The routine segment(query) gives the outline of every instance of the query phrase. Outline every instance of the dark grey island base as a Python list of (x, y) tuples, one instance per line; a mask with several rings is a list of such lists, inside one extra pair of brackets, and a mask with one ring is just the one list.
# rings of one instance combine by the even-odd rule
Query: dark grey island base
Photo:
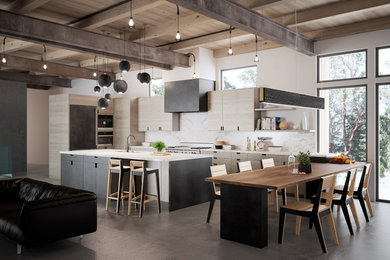
[[(182, 155), (172, 154), (172, 156), (162, 158), (155, 156), (150, 156), (150, 153), (129, 153), (114, 151), (99, 152), (98, 150), (88, 150), (84, 151), (79, 151), (65, 152), (61, 153), (61, 184), (67, 186), (88, 190), (96, 193), (98, 198), (105, 199), (106, 195), (108, 178), (108, 162), (109, 158), (117, 158), (133, 160), (146, 160), (148, 168), (159, 168), (160, 193), (161, 201), (168, 203), (169, 211), (175, 210), (207, 202), (210, 198), (210, 184), (204, 181), (205, 178), (210, 177), (210, 168), (213, 159), (209, 156), (199, 155)], [(152, 194), (156, 194), (154, 181), (154, 176), (149, 176), (148, 184), (148, 192)], [(128, 180), (124, 177), (125, 186), (128, 185)], [(118, 185), (114, 180), (113, 185)]]

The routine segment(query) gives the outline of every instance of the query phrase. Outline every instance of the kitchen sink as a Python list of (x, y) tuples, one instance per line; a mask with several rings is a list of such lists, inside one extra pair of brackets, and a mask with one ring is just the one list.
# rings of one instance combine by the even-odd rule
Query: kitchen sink
[(130, 153), (140, 153), (143, 151), (137, 151), (131, 150), (127, 152), (126, 150), (120, 150), (116, 152)]

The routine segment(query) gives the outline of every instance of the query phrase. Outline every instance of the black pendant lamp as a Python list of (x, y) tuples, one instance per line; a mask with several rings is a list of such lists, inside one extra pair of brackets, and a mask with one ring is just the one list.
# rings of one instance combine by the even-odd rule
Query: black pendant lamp
[(102, 109), (104, 110), (105, 109), (109, 106), (109, 104), (108, 100), (104, 97), (103, 97), (99, 99), (98, 102), (98, 106)]
[(94, 92), (96, 93), (100, 93), (101, 89), (100, 86), (96, 85), (94, 88)]
[(5, 55), (5, 51), (6, 37), (3, 38), (2, 49), (2, 57), (1, 61), (4, 65), (7, 61)]
[(100, 75), (98, 79), (98, 82), (100, 86), (104, 88), (108, 88), (111, 85), (112, 81), (111, 76), (105, 73), (101, 75)]
[(105, 97), (105, 98), (108, 102), (111, 101), (111, 94), (110, 93), (106, 93), (104, 97)]
[(120, 79), (115, 81), (113, 87), (115, 92), (119, 93), (117, 94), (122, 94), (126, 92), (128, 88), (128, 86), (126, 82), (126, 80), (125, 82), (122, 78)]
[[(130, 67), (130, 63), (127, 60), (123, 59), (125, 60), (121, 60), (119, 64), (119, 68), (122, 73), (125, 73), (129, 71), (131, 66)], [(123, 34), (123, 43), (124, 57), (126, 54), (126, 49), (125, 34)], [(120, 35), (122, 34), (121, 32)]]
[(143, 60), (144, 72), (140, 73), (138, 73), (137, 78), (142, 84), (142, 85), (146, 85), (150, 83), (151, 79), (151, 76), (146, 72), (145, 71), (145, 25), (144, 28), (144, 34), (143, 51)]

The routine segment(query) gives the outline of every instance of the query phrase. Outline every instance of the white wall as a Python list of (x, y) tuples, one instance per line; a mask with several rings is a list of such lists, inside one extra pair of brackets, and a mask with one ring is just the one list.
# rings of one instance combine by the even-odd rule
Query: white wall
[(48, 98), (49, 94), (48, 91), (42, 90), (31, 89), (27, 89), (27, 164), (48, 164), (48, 160), (49, 132), (49, 102)]

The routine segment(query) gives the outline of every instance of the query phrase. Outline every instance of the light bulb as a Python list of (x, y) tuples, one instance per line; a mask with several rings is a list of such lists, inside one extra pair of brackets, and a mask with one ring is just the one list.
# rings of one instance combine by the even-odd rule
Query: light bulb
[(127, 73), (129, 71), (125, 70), (122, 70), (122, 73)]
[(124, 77), (120, 76), (120, 80), (123, 80), (123, 78)]
[(97, 75), (97, 73), (95, 72), (93, 72), (93, 77), (96, 77)]
[(254, 62), (259, 62), (259, 58), (257, 54), (256, 55), (254, 59)]
[(128, 23), (131, 29), (132, 28), (134, 27), (134, 22), (132, 17), (130, 17), (129, 23)]
[(178, 31), (177, 30), (176, 39), (176, 40), (180, 40), (181, 38), (180, 32)]
[(43, 70), (44, 68), (46, 70), (48, 67), (45, 63), (43, 66)]
[(7, 61), (5, 57), (2, 58), (2, 63), (6, 63)]
[(231, 47), (230, 47), (228, 51), (228, 54), (231, 55), (233, 54), (233, 51)]
[(144, 82), (141, 84), (145, 86), (149, 84), (147, 82)]
[(194, 71), (193, 76), (194, 80), (196, 77), (196, 73)]
[(118, 92), (118, 94), (123, 94), (123, 92)]

